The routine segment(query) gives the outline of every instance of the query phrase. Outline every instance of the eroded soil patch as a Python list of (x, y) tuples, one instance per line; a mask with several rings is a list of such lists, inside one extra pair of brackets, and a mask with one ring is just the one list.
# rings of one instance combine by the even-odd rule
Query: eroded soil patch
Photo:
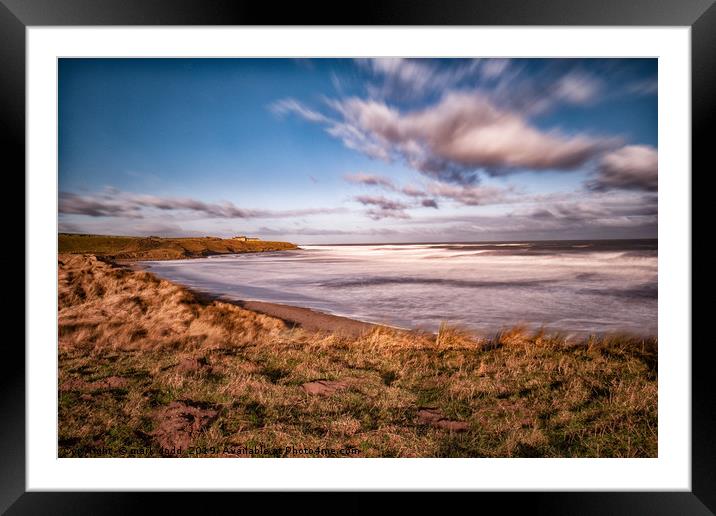
[(158, 408), (153, 415), (157, 427), (151, 434), (162, 448), (179, 448), (186, 449), (190, 446), (192, 439), (211, 423), (218, 416), (218, 411), (211, 408), (200, 408), (181, 401), (175, 401), (166, 406)]

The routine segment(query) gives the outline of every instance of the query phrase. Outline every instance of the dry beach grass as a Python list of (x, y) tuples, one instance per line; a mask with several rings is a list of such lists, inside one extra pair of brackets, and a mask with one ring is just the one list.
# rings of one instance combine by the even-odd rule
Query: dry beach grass
[(445, 326), (435, 335), (374, 326), (358, 333), (311, 330), (222, 301), (203, 299), (182, 287), (93, 255), (59, 254), (59, 456), (175, 456), (171, 449), (183, 456), (249, 456), (250, 449), (260, 456), (307, 456), (303, 449), (344, 449), (353, 457), (651, 457), (657, 456), (657, 340), (617, 335), (572, 342), (562, 337), (513, 329), (486, 338)]

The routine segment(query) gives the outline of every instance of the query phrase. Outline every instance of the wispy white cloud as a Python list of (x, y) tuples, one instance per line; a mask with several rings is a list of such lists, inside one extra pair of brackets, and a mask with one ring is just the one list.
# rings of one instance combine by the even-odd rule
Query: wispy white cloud
[(308, 121), (320, 123), (327, 123), (331, 120), (319, 112), (309, 108), (294, 99), (288, 98), (273, 102), (269, 107), (270, 110), (277, 115), (281, 116), (289, 114), (295, 114)]
[(374, 58), (372, 59), (357, 59), (356, 62), (362, 67), (372, 73), (378, 82), (369, 83), (367, 88), (370, 95), (377, 98), (404, 99), (408, 100), (420, 98), (458, 86), (468, 79), (478, 77), (487, 65), (487, 71), (485, 75), (493, 76), (502, 72), (509, 62), (502, 59), (500, 64), (484, 65), (487, 61), (476, 59), (458, 60), (456, 65), (449, 67), (442, 67), (427, 59), (387, 58)]
[(581, 72), (577, 72), (573, 71), (562, 76), (556, 83), (553, 92), (553, 97), (558, 100), (563, 100), (567, 103), (571, 104), (580, 105), (590, 104), (596, 100), (603, 87), (602, 81), (592, 75)]
[(345, 174), (344, 179), (350, 183), (367, 185), (372, 186), (381, 186), (394, 191), (396, 188), (393, 182), (386, 177), (373, 174), (359, 173), (355, 173), (353, 174)]
[(508, 202), (511, 190), (503, 188), (482, 186), (478, 185), (452, 185), (435, 182), (428, 186), (428, 192), (435, 196), (452, 200), (467, 206), (473, 206), (504, 203), (502, 202)]
[(658, 81), (656, 77), (647, 79), (634, 81), (628, 84), (626, 89), (628, 93), (639, 95), (653, 95), (658, 93)]
[(302, 114), (311, 111), (293, 99), (289, 104), (299, 106), (293, 110), (307, 120), (323, 124), (329, 134), (341, 140), (345, 146), (363, 153), (370, 157), (390, 162), (399, 159), (423, 174), (441, 181), (462, 184), (476, 183), (478, 170), (496, 176), (522, 170), (568, 170), (577, 168), (607, 149), (612, 148), (618, 143), (617, 139), (580, 134), (568, 135), (555, 130), (547, 131), (537, 128), (518, 112), (498, 107), (488, 98), (478, 93), (449, 92), (438, 103), (419, 110), (403, 112), (380, 101), (362, 99), (354, 97), (330, 103), (337, 116)]

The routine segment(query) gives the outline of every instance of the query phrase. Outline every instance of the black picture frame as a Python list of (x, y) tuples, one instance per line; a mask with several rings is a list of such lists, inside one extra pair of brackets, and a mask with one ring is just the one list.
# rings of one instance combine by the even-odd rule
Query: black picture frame
[[(4, 161), (18, 177), (25, 166), (25, 29), (31, 26), (146, 25), (573, 25), (691, 26), (692, 64), (692, 169), (705, 169), (710, 156), (709, 128), (713, 128), (716, 109), (716, 10), (713, 0), (504, 0), (384, 1), (354, 9), (339, 3), (327, 6), (302, 2), (281, 4), (212, 0), (0, 0), (0, 125), (4, 130)], [(712, 395), (710, 341), (692, 339), (692, 369), (692, 491), (679, 492), (479, 493), (480, 508), (497, 503), (501, 511), (522, 509), (539, 514), (716, 514), (716, 442), (714, 428), (716, 409)], [(191, 510), (195, 506), (206, 512), (225, 506), (231, 494), (79, 493), (25, 492), (25, 353), (16, 340), (7, 342), (4, 349), (5, 372), (0, 376), (3, 423), (0, 427), (0, 510), (12, 514), (117, 514), (151, 508), (150, 502)], [(282, 493), (249, 496), (241, 493), (240, 510), (262, 510), (287, 500), (293, 512), (326, 507), (325, 501), (287, 499)], [(369, 499), (374, 495), (351, 493), (340, 498), (340, 513), (353, 513), (381, 506), (384, 502)], [(404, 510), (411, 510), (414, 504), (426, 509), (425, 497), (415, 494), (405, 501)], [(693, 263), (692, 274), (704, 271)], [(24, 180), (17, 185), (24, 191)], [(700, 220), (692, 211), (692, 220)]]

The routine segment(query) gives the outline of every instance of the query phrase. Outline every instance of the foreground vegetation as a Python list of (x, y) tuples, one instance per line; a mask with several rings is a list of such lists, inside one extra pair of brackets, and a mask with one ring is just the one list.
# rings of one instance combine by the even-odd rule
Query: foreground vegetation
[(110, 257), (117, 260), (159, 260), (180, 259), (222, 254), (228, 254), (296, 249), (296, 245), (285, 242), (261, 241), (244, 241), (233, 239), (223, 239), (215, 237), (198, 237), (174, 238), (117, 236), (60, 233), (58, 237), (59, 253), (70, 253), (74, 254), (91, 253), (99, 256)]
[(374, 457), (651, 457), (657, 456), (657, 341), (616, 336), (571, 342), (563, 338), (515, 329), (485, 338), (443, 326), (437, 336), (378, 327), (358, 336), (310, 332), (222, 301), (203, 301), (185, 289), (145, 272), (131, 271), (93, 256), (59, 255), (59, 456), (325, 456)]

